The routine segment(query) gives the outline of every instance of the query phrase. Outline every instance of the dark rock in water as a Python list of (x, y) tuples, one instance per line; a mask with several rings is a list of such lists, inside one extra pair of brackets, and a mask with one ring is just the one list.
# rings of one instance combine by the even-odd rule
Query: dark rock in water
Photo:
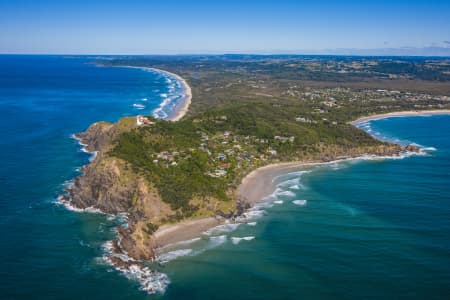
[(404, 151), (413, 152), (420, 152), (420, 148), (414, 145), (410, 144), (411, 145), (407, 145), (404, 149), (406, 150)]

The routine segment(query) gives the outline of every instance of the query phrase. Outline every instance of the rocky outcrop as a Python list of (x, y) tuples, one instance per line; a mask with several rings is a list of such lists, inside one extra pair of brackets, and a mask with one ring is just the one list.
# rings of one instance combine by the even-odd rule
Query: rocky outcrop
[[(170, 220), (180, 220), (177, 212), (172, 210), (169, 204), (163, 201), (157, 189), (149, 181), (127, 162), (123, 160), (107, 154), (114, 145), (115, 138), (123, 132), (131, 130), (136, 127), (134, 118), (124, 118), (115, 124), (104, 122), (99, 122), (92, 125), (84, 132), (77, 135), (88, 151), (98, 151), (97, 156), (91, 163), (83, 168), (83, 175), (76, 179), (73, 186), (67, 191), (72, 206), (83, 209), (93, 207), (110, 214), (126, 213), (128, 218), (128, 226), (118, 228), (119, 237), (115, 244), (115, 250), (124, 252), (134, 259), (151, 259), (154, 255), (153, 250), (158, 243), (155, 239), (153, 234), (159, 225), (166, 223)], [(382, 156), (397, 155), (402, 152), (407, 151), (419, 152), (418, 148), (414, 146), (405, 147), (386, 143), (380, 143), (376, 145), (352, 147), (338, 145), (328, 145), (322, 144), (314, 146), (317, 151), (297, 157), (284, 157), (283, 161), (290, 160), (324, 162), (338, 159), (356, 157), (366, 154)], [(207, 216), (219, 215), (225, 218), (233, 218), (242, 214), (250, 206), (244, 201), (230, 202), (223, 207), (216, 206), (220, 201), (204, 197), (200, 199), (192, 199), (191, 204), (202, 209), (202, 213)]]
[(122, 162), (116, 159), (103, 158), (103, 155), (99, 155), (95, 161), (83, 169), (83, 176), (79, 177), (75, 180), (74, 185), (70, 190), (71, 201), (73, 205), (79, 208), (95, 207), (106, 213), (115, 214), (128, 211), (132, 208), (132, 204), (131, 200), (134, 192), (137, 188), (138, 183), (136, 178), (130, 178), (130, 174), (123, 174), (122, 169)]
[(75, 135), (80, 140), (82, 144), (86, 145), (86, 150), (90, 152), (100, 151), (104, 151), (119, 134), (126, 131), (137, 127), (136, 123), (135, 118), (128, 117), (120, 119), (118, 123), (101, 122), (97, 122), (92, 124), (85, 132), (79, 133)]
[(81, 143), (86, 145), (86, 150), (90, 152), (99, 151), (111, 141), (113, 137), (113, 132), (114, 124), (105, 122), (98, 122), (91, 125), (85, 132), (79, 133), (75, 135), (79, 140), (80, 138)]
[(134, 172), (127, 162), (107, 155), (107, 151), (111, 148), (115, 137), (123, 131), (132, 129), (135, 125), (134, 118), (125, 118), (114, 124), (103, 122), (99, 122), (92, 125), (84, 132), (76, 135), (89, 151), (98, 151), (97, 156), (90, 164), (84, 167), (82, 176), (76, 178), (72, 187), (66, 191), (71, 205), (81, 209), (90, 208), (95, 208), (109, 214), (126, 213), (128, 221), (127, 228), (118, 228), (119, 238), (116, 243), (115, 251), (123, 251), (135, 259), (151, 259), (153, 255), (153, 242), (151, 237), (152, 233), (148, 231), (148, 224), (160, 224), (162, 219), (172, 216), (174, 213), (168, 204), (164, 203), (155, 187), (138, 173)]

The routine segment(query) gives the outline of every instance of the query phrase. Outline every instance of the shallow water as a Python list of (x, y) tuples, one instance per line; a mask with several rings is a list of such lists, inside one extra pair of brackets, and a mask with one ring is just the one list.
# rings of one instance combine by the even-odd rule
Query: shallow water
[[(160, 75), (133, 69), (101, 68), (86, 64), (90, 59), (37, 56), (0, 56), (1, 157), (0, 172), (0, 279), (0, 299), (226, 299), (381, 299), (449, 299), (450, 291), (450, 135), (450, 116), (396, 118), (370, 122), (370, 129), (381, 137), (407, 143), (415, 142), (428, 149), (429, 156), (415, 156), (399, 160), (350, 161), (310, 168), (311, 173), (293, 172), (277, 179), (278, 188), (268, 204), (261, 205), (248, 213), (250, 219), (238, 226), (230, 224), (214, 230), (196, 240), (177, 246), (163, 258), (161, 269), (171, 282), (164, 294), (149, 295), (139, 290), (139, 283), (123, 276), (102, 261), (105, 243), (113, 238), (116, 221), (105, 215), (70, 212), (54, 203), (64, 184), (78, 174), (77, 168), (88, 162), (89, 157), (70, 136), (98, 120), (116, 121), (120, 116), (151, 112), (170, 94), (168, 82)], [(132, 104), (146, 105), (143, 111)]]
[[(358, 299), (364, 298), (385, 299), (448, 299), (450, 293), (450, 196), (450, 129), (447, 125), (450, 120), (450, 115), (379, 120), (371, 122), (370, 127), (386, 139), (397, 138), (404, 144), (414, 142), (423, 146), (428, 154), (424, 156), (415, 156), (399, 159), (349, 161), (309, 168), (310, 173), (292, 172), (276, 179), (277, 187), (271, 198), (272, 204), (264, 208), (265, 214), (256, 220), (256, 226), (242, 225), (232, 232), (226, 233), (226, 242), (218, 247), (193, 256), (191, 252), (168, 263), (165, 270), (172, 282), (165, 295), (164, 299), (178, 299), (184, 297), (191, 299), (229, 299), (235, 297), (241, 299)], [(195, 243), (184, 248), (195, 249)]]

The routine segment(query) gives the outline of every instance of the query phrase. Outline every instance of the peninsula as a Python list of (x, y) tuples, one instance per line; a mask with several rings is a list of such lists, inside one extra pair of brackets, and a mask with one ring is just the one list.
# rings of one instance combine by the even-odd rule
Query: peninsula
[[(239, 216), (269, 193), (271, 178), (281, 170), (305, 164), (321, 163), (369, 155), (378, 156), (397, 156), (407, 151), (419, 152), (416, 146), (399, 145), (377, 140), (351, 123), (358, 118), (401, 111), (449, 112), (450, 102), (447, 84), (425, 78), (406, 78), (409, 74), (401, 74), (394, 80), (379, 70), (385, 61), (374, 60), (379, 66), (373, 74), (360, 71), (366, 66), (374, 66), (358, 59), (336, 62), (337, 58), (306, 59), (302, 57), (193, 57), (175, 61), (169, 58), (119, 59), (103, 62), (106, 66), (127, 66), (168, 70), (185, 85), (186, 98), (171, 122), (145, 117), (152, 122), (148, 125), (138, 126), (134, 117), (123, 118), (116, 123), (98, 122), (77, 136), (89, 151), (98, 152), (96, 159), (83, 168), (83, 175), (78, 178), (64, 197), (73, 206), (83, 209), (92, 207), (110, 214), (127, 213), (127, 226), (118, 227), (118, 239), (114, 243), (114, 252), (125, 254), (133, 260), (122, 260), (119, 255), (112, 257), (111, 262), (122, 267), (155, 258), (163, 246), (198, 236), (203, 231)], [(316, 70), (317, 63), (339, 66), (348, 72), (342, 73), (340, 69), (323, 71)], [(351, 69), (359, 63), (361, 67)]]

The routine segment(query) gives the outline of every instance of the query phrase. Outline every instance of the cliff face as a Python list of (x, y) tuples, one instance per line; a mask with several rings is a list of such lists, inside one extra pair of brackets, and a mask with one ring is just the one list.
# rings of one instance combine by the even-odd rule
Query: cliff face
[[(118, 229), (119, 239), (115, 243), (115, 251), (125, 252), (135, 259), (151, 259), (154, 255), (153, 250), (158, 243), (153, 234), (159, 226), (166, 223), (170, 220), (180, 220), (179, 211), (174, 211), (168, 203), (163, 200), (157, 188), (135, 169), (139, 166), (132, 166), (130, 162), (107, 154), (120, 140), (119, 135), (136, 127), (134, 118), (124, 118), (115, 124), (101, 122), (95, 123), (84, 132), (77, 135), (89, 151), (98, 151), (95, 160), (83, 168), (83, 175), (76, 179), (74, 185), (68, 192), (72, 205), (82, 209), (90, 207), (96, 208), (106, 213), (113, 214), (126, 213), (128, 218), (128, 227)], [(418, 151), (417, 147), (411, 146), (404, 148), (398, 145), (379, 143), (374, 145), (364, 146), (342, 146), (330, 144), (321, 144), (316, 146), (316, 151), (299, 157), (287, 156), (277, 161), (297, 160), (302, 161), (330, 161), (343, 158), (357, 157), (367, 153), (382, 156), (395, 155), (402, 151)], [(209, 216), (220, 215), (226, 218), (230, 218), (243, 212), (244, 206), (240, 207), (236, 201), (223, 201), (203, 195), (194, 195), (189, 204), (196, 208), (194, 216)], [(229, 188), (230, 198), (237, 199), (233, 196), (234, 190)], [(247, 172), (243, 171), (241, 175), (245, 176), (252, 168), (248, 168)], [(150, 168), (146, 175), (152, 175)], [(186, 172), (190, 175), (190, 168)], [(266, 161), (267, 165), (271, 161)]]
[(162, 201), (156, 189), (136, 172), (124, 161), (106, 154), (110, 148), (115, 137), (125, 130), (129, 130), (133, 125), (128, 119), (115, 124), (101, 122), (93, 124), (84, 132), (77, 135), (89, 151), (98, 151), (98, 155), (93, 162), (83, 168), (83, 175), (75, 179), (74, 185), (68, 192), (70, 196), (72, 205), (81, 209), (93, 207), (110, 214), (127, 213), (128, 217), (128, 227), (119, 229), (119, 240), (117, 250), (124, 250), (132, 257), (138, 259), (150, 259), (153, 255), (152, 250), (154, 242), (151, 237), (153, 224), (161, 224), (161, 219), (174, 214), (169, 205)]

